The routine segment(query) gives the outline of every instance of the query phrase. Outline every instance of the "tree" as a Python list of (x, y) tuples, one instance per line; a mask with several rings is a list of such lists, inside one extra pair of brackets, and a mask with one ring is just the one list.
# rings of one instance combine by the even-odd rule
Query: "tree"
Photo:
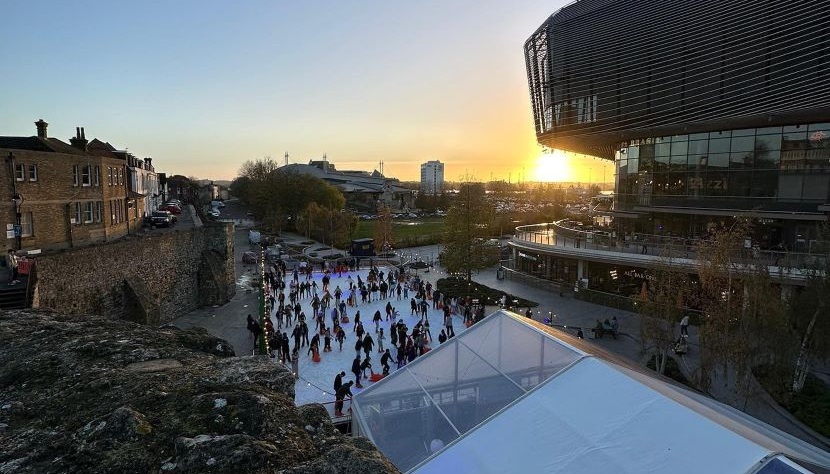
[(825, 336), (830, 333), (830, 318), (826, 317), (830, 309), (830, 278), (826, 277), (830, 266), (830, 225), (824, 224), (819, 229), (819, 237), (812, 268), (808, 269), (809, 275), (806, 288), (791, 299), (789, 311), (791, 327), (798, 339), (798, 355), (792, 379), (792, 391), (797, 393), (803, 389), (806, 376), (810, 370), (812, 361), (826, 359), (830, 354), (830, 338)]
[(300, 230), (297, 223), (301, 214), (306, 213), (308, 206), (312, 202), (325, 209), (339, 211), (345, 206), (345, 199), (339, 189), (312, 175), (301, 174), (286, 168), (279, 168), (273, 160), (268, 157), (259, 160), (245, 162), (240, 169), (240, 176), (233, 183), (234, 192), (253, 213), (260, 218), (266, 228), (279, 232), (284, 228)]
[(657, 359), (655, 366), (658, 373), (663, 374), (668, 359), (676, 341), (675, 328), (685, 313), (684, 302), (688, 300), (690, 285), (687, 271), (679, 267), (668, 258), (668, 252), (661, 259), (657, 266), (647, 272), (648, 280), (647, 291), (641, 292), (640, 299), (636, 302), (638, 312), (642, 315), (640, 329), (640, 337), (644, 344), (651, 344), (647, 349), (653, 352)]
[(786, 358), (793, 345), (787, 334), (784, 306), (779, 291), (769, 291), (775, 287), (769, 274), (767, 263), (758, 258), (748, 236), (752, 235), (752, 223), (748, 220), (736, 220), (730, 225), (712, 226), (709, 237), (699, 242), (697, 250), (701, 287), (701, 301), (705, 319), (700, 329), (701, 365), (701, 384), (705, 387), (718, 372), (727, 384), (733, 384), (735, 394), (744, 397), (744, 404), (748, 398), (753, 368), (761, 364), (778, 364), (782, 358)]
[(467, 183), (461, 186), (458, 194), (449, 209), (444, 225), (442, 242), (443, 248), (440, 256), (441, 262), (450, 273), (464, 273), (468, 282), (472, 279), (472, 272), (497, 264), (499, 256), (499, 249), (487, 240), (494, 215), (494, 208), (487, 198), (484, 187), (479, 183)]
[(395, 244), (394, 236), (392, 228), (392, 217), (390, 209), (386, 206), (382, 206), (379, 210), (378, 217), (374, 225), (374, 234), (375, 248), (383, 252), (388, 252), (392, 250)]
[(352, 214), (339, 209), (332, 209), (322, 206), (312, 201), (300, 215), (298, 221), (298, 230), (304, 231), (309, 238), (313, 238), (331, 246), (341, 248), (346, 248), (350, 242), (350, 238), (357, 224), (357, 218)]

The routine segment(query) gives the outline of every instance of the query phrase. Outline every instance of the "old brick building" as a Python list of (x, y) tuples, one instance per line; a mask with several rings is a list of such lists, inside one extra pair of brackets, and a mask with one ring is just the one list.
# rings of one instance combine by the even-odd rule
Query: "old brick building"
[(47, 135), (47, 123), (42, 120), (36, 121), (37, 135), (29, 137), (0, 137), (0, 154), (5, 160), (0, 177), (0, 223), (6, 225), (5, 249), (53, 249), (75, 247), (109, 240), (123, 236), (140, 225), (144, 207), (144, 195), (129, 191), (127, 163), (124, 156), (119, 156), (110, 144), (97, 140), (87, 141), (83, 128), (77, 129), (69, 144)]

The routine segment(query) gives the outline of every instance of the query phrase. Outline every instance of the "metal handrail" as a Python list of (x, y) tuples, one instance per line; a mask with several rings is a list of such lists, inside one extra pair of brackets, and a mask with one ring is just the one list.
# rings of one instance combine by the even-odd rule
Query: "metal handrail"
[[(695, 258), (698, 243), (702, 240), (646, 234), (631, 234), (633, 238), (627, 239), (614, 238), (609, 232), (587, 231), (564, 226), (565, 219), (557, 222), (520, 226), (516, 228), (514, 240), (536, 244), (555, 246), (564, 246), (623, 253), (635, 253), (664, 256), (672, 258)], [(775, 267), (788, 268), (826, 270), (827, 264), (827, 254), (815, 252), (800, 252), (748, 249), (736, 248), (736, 260), (741, 260), (740, 256), (744, 255), (743, 260)]]

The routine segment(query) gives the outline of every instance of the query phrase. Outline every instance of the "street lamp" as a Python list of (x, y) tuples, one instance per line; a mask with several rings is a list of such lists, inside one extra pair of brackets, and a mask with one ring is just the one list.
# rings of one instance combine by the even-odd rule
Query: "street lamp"
[(22, 236), (21, 219), (22, 216), (21, 211), (21, 207), (24, 200), (23, 196), (19, 193), (15, 193), (12, 198), (12, 200), (15, 206), (15, 223), (14, 232), (16, 239), (17, 246), (17, 250), (21, 250), (21, 234)]

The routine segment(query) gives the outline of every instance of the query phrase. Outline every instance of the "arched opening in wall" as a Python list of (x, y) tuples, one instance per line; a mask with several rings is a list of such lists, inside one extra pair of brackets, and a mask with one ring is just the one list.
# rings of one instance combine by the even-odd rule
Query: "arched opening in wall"
[(228, 271), (225, 257), (215, 250), (206, 250), (202, 252), (197, 276), (198, 284), (198, 305), (203, 306), (220, 305), (229, 301), (233, 293), (233, 275), (228, 275)]
[(123, 287), (124, 296), (123, 301), (123, 314), (125, 319), (142, 324), (155, 325), (159, 323), (160, 317), (160, 310), (159, 306), (153, 299), (148, 287), (141, 278), (131, 277), (124, 280)]

